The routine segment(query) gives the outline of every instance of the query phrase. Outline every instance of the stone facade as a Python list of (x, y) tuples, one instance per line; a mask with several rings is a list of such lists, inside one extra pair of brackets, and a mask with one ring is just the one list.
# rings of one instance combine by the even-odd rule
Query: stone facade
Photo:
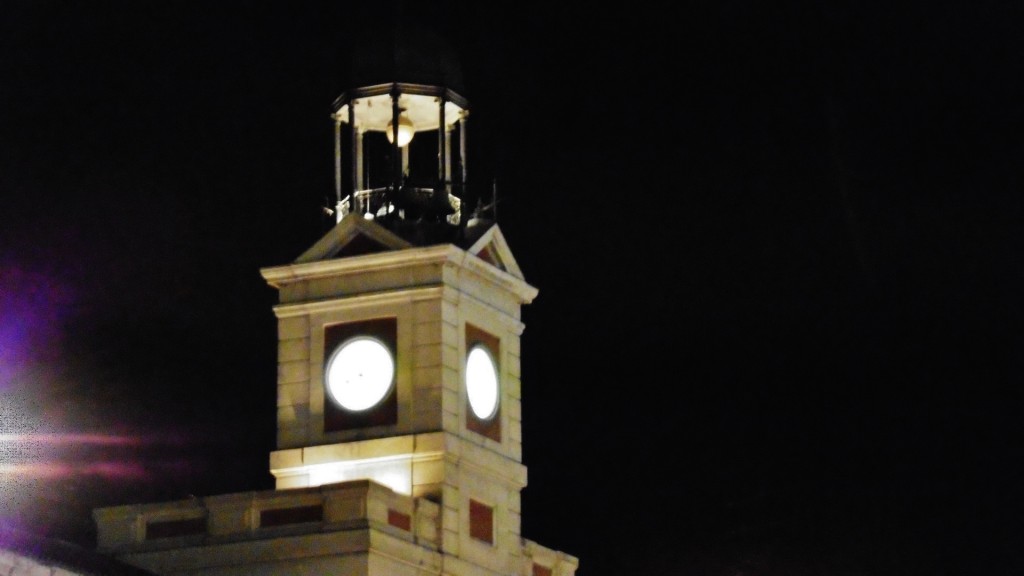
[[(309, 488), (239, 493), (155, 504), (132, 505), (100, 509), (93, 513), (97, 522), (99, 550), (132, 565), (166, 576), (203, 575), (231, 576), (296, 574), (307, 575), (337, 574), (383, 576), (423, 576), (428, 574), (532, 576), (535, 564), (551, 570), (554, 576), (573, 576), (578, 563), (575, 558), (526, 540), (515, 540), (519, 553), (502, 555), (498, 560), (466, 550), (459, 556), (445, 551), (442, 506), (427, 499), (402, 495), (368, 479)], [(456, 524), (467, 524), (468, 518), (455, 519)]]
[[(520, 492), (528, 483), (523, 463), (520, 365), (521, 307), (536, 297), (537, 289), (526, 283), (496, 224), (465, 249), (451, 244), (415, 247), (358, 214), (350, 214), (293, 264), (262, 269), (263, 277), (280, 292), (280, 304), (273, 309), (278, 319), (277, 448), (270, 456), (270, 468), (277, 490), (216, 496), (178, 502), (106, 508), (95, 510), (100, 550), (133, 565), (166, 575), (221, 576), (249, 574), (446, 575), (574, 576), (578, 559), (522, 538)], [(394, 329), (394, 413), (374, 424), (338, 428), (328, 425), (332, 401), (324, 388), (325, 361), (333, 348), (328, 333), (337, 326), (363, 326), (382, 321)], [(465, 382), (466, 360), (471, 338), (485, 338), (495, 349), (499, 401), (496, 414), (481, 424), (470, 411)], [(343, 257), (345, 247), (352, 241), (378, 249)]]

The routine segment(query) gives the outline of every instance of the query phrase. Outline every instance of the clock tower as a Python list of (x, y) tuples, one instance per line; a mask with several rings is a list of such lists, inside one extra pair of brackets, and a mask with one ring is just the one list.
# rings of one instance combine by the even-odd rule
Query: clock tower
[(442, 43), (420, 31), (400, 28), (378, 59), (362, 57), (352, 76), (357, 82), (333, 103), (336, 175), (331, 227), (321, 239), (289, 264), (261, 269), (262, 277), (277, 290), (277, 446), (268, 459), (275, 490), (206, 497), (187, 501), (96, 509), (99, 549), (159, 574), (296, 574), (573, 576), (578, 559), (522, 538), (520, 494), (528, 480), (523, 462), (520, 365), (521, 310), (538, 292), (526, 281), (497, 223), (480, 209), (466, 214), (469, 104), (463, 96), (457, 65)]

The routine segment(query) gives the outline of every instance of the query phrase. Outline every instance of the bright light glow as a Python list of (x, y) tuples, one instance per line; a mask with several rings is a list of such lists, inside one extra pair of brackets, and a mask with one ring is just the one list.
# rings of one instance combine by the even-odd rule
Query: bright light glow
[(337, 348), (328, 361), (326, 372), (327, 389), (331, 397), (344, 408), (354, 411), (361, 411), (372, 407), (382, 400), (390, 391), (394, 377), (394, 363), (388, 348), (378, 339), (362, 336), (347, 340)]
[(21, 477), (34, 480), (45, 478), (66, 479), (88, 475), (112, 478), (141, 478), (149, 476), (144, 467), (137, 463), (112, 460), (106, 460), (82, 462), (62, 457), (50, 448), (67, 446), (79, 449), (92, 446), (136, 446), (145, 444), (142, 438), (91, 433), (55, 434), (49, 433), (44, 434), (34, 433), (24, 434), (0, 433), (0, 480)]
[(412, 459), (410, 455), (397, 458), (347, 463), (337, 463), (313, 466), (308, 469), (310, 487), (354, 480), (369, 479), (386, 486), (396, 492), (410, 496), (412, 492)]
[(499, 395), (498, 375), (495, 361), (485, 346), (476, 344), (470, 351), (467, 358), (466, 375), (467, 392), (470, 406), (474, 414), (479, 418), (487, 420), (494, 416), (497, 410)]
[(0, 433), (0, 443), (11, 442), (16, 442), (30, 444), (65, 444), (80, 445), (84, 444), (105, 445), (142, 445), (142, 439), (124, 436), (94, 434), (12, 434)]
[(45, 462), (0, 464), (0, 475), (21, 476), (34, 480), (43, 479), (59, 479), (66, 480), (88, 476), (98, 476), (110, 479), (142, 479), (150, 477), (143, 465), (135, 463), (114, 461), (104, 461), (80, 464), (51, 461)]
[[(415, 132), (413, 124), (406, 114), (403, 113), (399, 115), (398, 130), (398, 147), (406, 147), (411, 141)], [(393, 143), (393, 122), (389, 121), (386, 128), (386, 135), (389, 143)]]

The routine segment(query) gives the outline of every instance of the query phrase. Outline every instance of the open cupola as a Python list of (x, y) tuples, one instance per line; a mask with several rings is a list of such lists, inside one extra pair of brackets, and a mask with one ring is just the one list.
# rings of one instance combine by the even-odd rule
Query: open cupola
[(332, 114), (335, 124), (335, 213), (338, 223), (349, 213), (359, 214), (420, 245), (456, 240), (462, 226), (467, 174), (467, 139), (468, 101), (456, 91), (461, 89), (461, 72), (444, 44), (421, 29), (398, 24), (393, 32), (358, 43), (352, 73), (352, 87), (334, 100)]

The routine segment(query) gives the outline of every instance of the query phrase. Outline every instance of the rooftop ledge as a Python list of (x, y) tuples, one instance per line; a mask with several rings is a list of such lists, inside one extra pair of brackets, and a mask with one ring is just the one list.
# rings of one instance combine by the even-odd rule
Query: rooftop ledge
[(104, 553), (144, 552), (293, 536), (367, 529), (375, 529), (431, 549), (437, 549), (440, 536), (438, 532), (440, 507), (437, 503), (396, 493), (384, 486), (367, 479), (308, 488), (246, 492), (166, 502), (101, 508), (92, 511), (97, 527), (97, 548)]
[[(246, 492), (166, 502), (101, 508), (92, 511), (98, 530), (98, 551), (103, 554), (115, 555), (140, 566), (215, 566), (237, 564), (241, 555), (253, 562), (298, 560), (313, 556), (366, 553), (388, 541), (418, 552), (423, 561), (436, 566), (441, 555), (441, 505), (430, 500), (401, 495), (373, 481), (358, 480), (310, 488)], [(534, 572), (554, 576), (574, 576), (579, 562), (577, 558), (522, 538), (519, 543), (520, 573)]]

